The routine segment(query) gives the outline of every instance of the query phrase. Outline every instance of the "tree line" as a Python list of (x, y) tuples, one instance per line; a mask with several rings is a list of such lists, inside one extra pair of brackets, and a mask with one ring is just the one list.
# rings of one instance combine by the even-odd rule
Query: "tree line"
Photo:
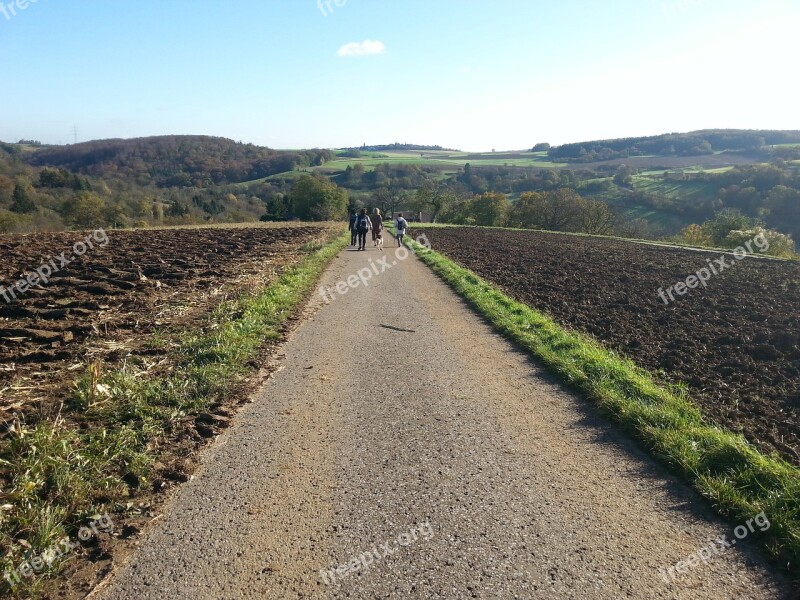
[(573, 189), (561, 188), (548, 191), (522, 193), (514, 203), (506, 194), (498, 192), (486, 192), (476, 195), (460, 195), (451, 187), (434, 183), (428, 183), (418, 190), (411, 203), (414, 208), (430, 214), (434, 221), (474, 226), (509, 227), (605, 235), (614, 233), (618, 216), (606, 202), (583, 197)]
[(648, 155), (667, 156), (696, 156), (710, 154), (717, 151), (762, 152), (769, 146), (784, 144), (800, 143), (800, 131), (716, 130), (702, 130), (697, 132), (667, 134), (655, 136), (602, 140), (565, 144), (549, 148), (548, 153), (552, 160), (566, 162), (589, 162)]
[(159, 136), (150, 138), (101, 140), (65, 146), (45, 147), (30, 155), (28, 162), (34, 166), (63, 168), (73, 172), (96, 177), (124, 177), (136, 180), (141, 185), (151, 184), (161, 187), (205, 187), (250, 181), (301, 168), (321, 165), (335, 157), (331, 150), (317, 149), (293, 152), (275, 150), (222, 138), (203, 136)]
[[(650, 206), (687, 222), (701, 223), (728, 208), (769, 228), (800, 236), (800, 168), (780, 158), (771, 163), (738, 166), (725, 172), (663, 173), (664, 180), (677, 179), (708, 187), (702, 196), (662, 195), (637, 188), (641, 179), (636, 170), (624, 166), (556, 169), (504, 166), (466, 166), (452, 174), (440, 165), (396, 164), (382, 163), (368, 170), (360, 163), (327, 177), (297, 178), (297, 170), (311, 169), (334, 156), (330, 151), (281, 152), (218, 138), (198, 136), (168, 136), (135, 140), (108, 140), (55, 148), (0, 143), (0, 232), (101, 226), (116, 227), (266, 220), (340, 218), (348, 208), (379, 207), (385, 210), (413, 210), (433, 215), (438, 221), (474, 225), (526, 227), (656, 238), (677, 233), (680, 227), (659, 233), (645, 222), (625, 217), (626, 207)], [(297, 169), (289, 174), (239, 185), (236, 180), (253, 176), (266, 159), (275, 170)], [(792, 132), (781, 132), (781, 142)]]
[(747, 217), (763, 221), (766, 226), (800, 238), (800, 170), (781, 160), (768, 164), (741, 165), (724, 172), (664, 173), (663, 180), (677, 179), (681, 181), (707, 185), (708, 191), (704, 199), (660, 195), (636, 189), (632, 176), (635, 172), (621, 169), (613, 180), (616, 185), (624, 186), (624, 200), (631, 205), (648, 206), (663, 212), (686, 216), (693, 220), (711, 219), (714, 215), (726, 209), (735, 210)]

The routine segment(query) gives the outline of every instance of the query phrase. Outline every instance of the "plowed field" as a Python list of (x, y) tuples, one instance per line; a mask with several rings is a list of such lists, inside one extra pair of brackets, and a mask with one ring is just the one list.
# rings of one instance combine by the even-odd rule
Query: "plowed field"
[(739, 261), (727, 256), (728, 267), (708, 281), (708, 287), (693, 289), (666, 305), (657, 292), (684, 280), (721, 254), (597, 238), (542, 233), (482, 229), (424, 229), (434, 249), (500, 286), (507, 294), (546, 313), (565, 326), (591, 335), (667, 381), (687, 383), (689, 393), (712, 421), (743, 434), (767, 452), (775, 451), (796, 464), (800, 464), (800, 263), (749, 258)]
[(113, 365), (134, 354), (157, 363), (163, 350), (156, 343), (163, 333), (201, 327), (208, 311), (225, 299), (237, 295), (255, 285), (263, 285), (302, 254), (301, 246), (325, 237), (325, 226), (278, 226), (124, 231), (108, 231), (106, 243), (100, 245), (106, 234), (93, 236), (94, 248), (77, 248), (82, 255), (75, 254), (76, 242), (87, 239), (87, 233), (40, 233), (22, 236), (0, 236), (0, 285), (10, 288), (17, 280), (47, 263), (60, 267), (63, 259), (49, 260), (62, 254), (70, 262), (51, 275), (47, 284), (39, 283), (23, 293), (6, 294), (10, 302), (0, 295), (0, 422), (11, 423), (14, 416), (53, 406), (69, 392), (69, 385), (84, 368), (97, 361)]

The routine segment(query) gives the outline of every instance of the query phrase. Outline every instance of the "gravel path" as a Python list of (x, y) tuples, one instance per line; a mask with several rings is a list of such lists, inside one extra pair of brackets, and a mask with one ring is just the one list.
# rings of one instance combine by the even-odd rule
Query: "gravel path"
[[(93, 597), (107, 599), (351, 598), (732, 599), (787, 598), (790, 584), (773, 574), (742, 542), (666, 582), (659, 571), (686, 560), (712, 540), (734, 537), (730, 529), (714, 518), (694, 494), (633, 447), (611, 426), (596, 417), (590, 405), (562, 387), (494, 332), (413, 256), (325, 305), (315, 295), (308, 316), (277, 359), (282, 368), (206, 454), (195, 478), (179, 490), (163, 517), (152, 525), (132, 559)], [(330, 287), (383, 256), (373, 249), (367, 252), (344, 251), (327, 272), (323, 282)], [(386, 247), (390, 266), (395, 259), (394, 248)]]

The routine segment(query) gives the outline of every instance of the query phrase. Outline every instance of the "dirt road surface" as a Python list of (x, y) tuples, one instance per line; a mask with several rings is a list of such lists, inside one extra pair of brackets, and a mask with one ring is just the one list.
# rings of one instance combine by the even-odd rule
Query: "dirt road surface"
[[(698, 498), (595, 414), (589, 403), (565, 389), (486, 325), (414, 257), (399, 261), (387, 244), (388, 270), (324, 304), (317, 294), (308, 307), (309, 319), (296, 331), (277, 360), (282, 367), (209, 450), (197, 475), (176, 494), (162, 518), (151, 524), (134, 556), (92, 597), (105, 600), (315, 598), (768, 599), (789, 597), (789, 583), (770, 571), (760, 556), (741, 542), (665, 581), (666, 570), (722, 537), (733, 539), (731, 528), (718, 521)], [(366, 252), (344, 251), (325, 274), (323, 283), (331, 287), (375, 263), (384, 255), (372, 249)]]

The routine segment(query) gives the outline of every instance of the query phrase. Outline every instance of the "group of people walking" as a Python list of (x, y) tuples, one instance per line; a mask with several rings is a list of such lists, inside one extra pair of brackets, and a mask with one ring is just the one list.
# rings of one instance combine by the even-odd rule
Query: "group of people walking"
[[(349, 230), (351, 233), (351, 246), (357, 246), (357, 251), (365, 251), (366, 241), (368, 232), (372, 231), (372, 238), (374, 246), (378, 247), (382, 247), (384, 224), (383, 218), (379, 209), (375, 208), (372, 215), (369, 215), (367, 209), (364, 208), (359, 211), (351, 211), (349, 222)], [(403, 241), (409, 224), (400, 212), (395, 220), (396, 234), (396, 238), (398, 247), (403, 246)]]

